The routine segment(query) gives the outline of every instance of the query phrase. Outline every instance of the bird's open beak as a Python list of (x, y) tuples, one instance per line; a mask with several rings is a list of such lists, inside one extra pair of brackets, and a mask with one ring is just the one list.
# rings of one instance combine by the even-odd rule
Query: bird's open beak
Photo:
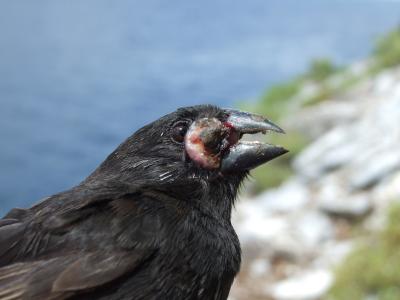
[(284, 133), (283, 129), (274, 124), (270, 121), (262, 116), (254, 114), (228, 109), (226, 111), (229, 115), (225, 125), (229, 127), (236, 132), (239, 139), (229, 149), (222, 158), (220, 167), (221, 173), (228, 173), (246, 171), (254, 168), (275, 158), (288, 152), (285, 148), (269, 144), (256, 141), (247, 142), (245, 141), (239, 141), (243, 134), (265, 133), (269, 131), (273, 131), (279, 133)]

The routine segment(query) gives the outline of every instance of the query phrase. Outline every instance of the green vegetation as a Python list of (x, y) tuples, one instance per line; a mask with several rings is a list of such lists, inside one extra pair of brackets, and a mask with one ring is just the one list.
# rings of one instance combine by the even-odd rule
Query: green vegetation
[(259, 101), (253, 105), (249, 104), (243, 105), (247, 109), (267, 116), (273, 120), (277, 120), (281, 118), (285, 115), (287, 111), (287, 107), (291, 102), (292, 98), (299, 92), (303, 84), (302, 80), (296, 79), (283, 83), (275, 85), (268, 89), (266, 93), (261, 97)]
[[(240, 104), (241, 108), (250, 111), (256, 112), (266, 116), (275, 122), (280, 123), (287, 116), (296, 112), (301, 107), (316, 105), (321, 102), (338, 96), (342, 94), (361, 80), (385, 68), (391, 67), (400, 64), (400, 27), (384, 36), (378, 41), (372, 54), (370, 62), (363, 72), (353, 72), (351, 69), (337, 66), (328, 59), (322, 58), (312, 61), (307, 71), (300, 75), (288, 81), (274, 85), (265, 92), (256, 103), (244, 103)], [(301, 149), (307, 145), (307, 137), (299, 132), (294, 132), (292, 128), (285, 136), (272, 136), (271, 142), (281, 144), (291, 151), (277, 160), (256, 169), (253, 175), (256, 181), (256, 190), (259, 191), (263, 189), (273, 187), (278, 185), (290, 176), (292, 172), (290, 165), (293, 158)], [(312, 92), (304, 92), (305, 87), (311, 87)]]
[(390, 32), (386, 35), (379, 39), (375, 48), (372, 56), (375, 61), (371, 71), (377, 72), (385, 68), (392, 67), (400, 64), (400, 26), (398, 28)]
[(332, 63), (329, 59), (323, 58), (321, 59), (317, 59), (311, 62), (309, 69), (305, 75), (306, 79), (312, 80), (318, 82), (320, 82), (326, 79), (339, 71), (340, 69)]
[[(294, 100), (307, 82), (314, 82), (322, 83), (327, 78), (338, 72), (339, 68), (335, 66), (327, 59), (320, 59), (312, 62), (308, 71), (304, 74), (284, 83), (273, 86), (263, 95), (257, 103), (253, 104), (240, 104), (241, 108), (247, 110), (259, 113), (278, 123), (287, 115), (293, 105)], [(258, 168), (252, 173), (255, 180), (255, 191), (259, 192), (265, 189), (277, 186), (289, 177), (293, 172), (291, 167), (291, 163), (293, 159), (309, 142), (307, 137), (299, 132), (291, 130), (290, 132), (284, 135), (269, 135), (267, 141), (273, 144), (281, 145), (291, 151), (280, 158)], [(331, 90), (324, 88), (319, 90), (308, 99), (301, 100), (306, 105), (314, 104), (329, 96)]]
[(387, 224), (383, 231), (372, 235), (367, 241), (357, 247), (345, 260), (337, 270), (336, 275), (336, 280), (327, 298), (331, 300), (345, 300), (349, 299), (356, 300), (363, 300), (370, 296), (372, 299), (383, 300), (400, 300), (400, 206), (398, 203), (391, 207)]
[(311, 102), (315, 103), (317, 99), (323, 99), (330, 96), (333, 91), (323, 82), (330, 77), (342, 71), (342, 69), (336, 66), (330, 61), (327, 59), (317, 59), (312, 61), (308, 70), (303, 74), (293, 79), (283, 83), (277, 84), (269, 88), (266, 92), (257, 102), (257, 103), (251, 106), (247, 104), (244, 108), (266, 115), (273, 120), (278, 120), (285, 116), (293, 103), (294, 98), (300, 93), (302, 89), (307, 83), (317, 85), (316, 93), (309, 96), (309, 99), (302, 99), (300, 100), (306, 104)]
[[(284, 118), (294, 114), (302, 107), (315, 105), (327, 99), (338, 97), (360, 81), (385, 69), (400, 65), (400, 27), (381, 38), (377, 43), (363, 71), (355, 71), (350, 68), (339, 68), (327, 59), (319, 59), (311, 63), (309, 69), (303, 74), (295, 78), (271, 87), (256, 103), (243, 105), (242, 108), (262, 114), (281, 125)], [(387, 300), (400, 300), (400, 203), (390, 208), (387, 226), (379, 233), (369, 233), (357, 226), (352, 230), (361, 230), (361, 236), (369, 237), (359, 244), (337, 269), (335, 282), (326, 299), (333, 300), (362, 300), (366, 299)], [(292, 128), (287, 130), (287, 135), (268, 135), (267, 140), (274, 144), (282, 145), (291, 151), (278, 159), (255, 169), (252, 176), (255, 178), (256, 192), (279, 185), (294, 173), (291, 167), (292, 160), (309, 142), (305, 135)], [(305, 87), (312, 87), (305, 92)]]

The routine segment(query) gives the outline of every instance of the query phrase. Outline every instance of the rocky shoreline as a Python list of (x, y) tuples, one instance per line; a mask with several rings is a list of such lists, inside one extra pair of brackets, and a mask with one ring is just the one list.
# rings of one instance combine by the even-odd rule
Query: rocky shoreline
[[(308, 300), (322, 299), (334, 281), (334, 268), (351, 250), (359, 238), (356, 228), (368, 230), (379, 230), (385, 222), (387, 207), (394, 201), (400, 201), (400, 68), (394, 68), (363, 79), (341, 95), (312, 106), (296, 110), (286, 122), (287, 133), (296, 128), (314, 141), (300, 153), (293, 163), (294, 175), (279, 187), (265, 192), (253, 198), (244, 195), (238, 202), (233, 220), (243, 248), (243, 259), (242, 270), (235, 283), (230, 296), (231, 300), (253, 299)], [(361, 68), (359, 63), (353, 69)]]

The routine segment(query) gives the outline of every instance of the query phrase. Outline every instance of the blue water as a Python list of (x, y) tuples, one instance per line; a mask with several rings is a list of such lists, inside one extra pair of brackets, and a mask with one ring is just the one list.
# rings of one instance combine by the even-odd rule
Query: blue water
[(301, 72), (313, 57), (329, 57), (341, 64), (364, 58), (370, 51), (374, 40), (382, 33), (400, 23), (400, 2), (395, 1), (261, 0), (239, 1), (231, 0), (173, 1), (157, 0), (135, 1), (102, 1), (98, 0), (68, 1), (13, 0), (0, 2), (0, 214), (15, 206), (27, 206), (47, 195), (69, 188), (84, 178), (126, 137), (142, 125), (180, 106), (207, 102), (230, 107), (239, 99), (254, 99), (264, 91), (267, 86)]

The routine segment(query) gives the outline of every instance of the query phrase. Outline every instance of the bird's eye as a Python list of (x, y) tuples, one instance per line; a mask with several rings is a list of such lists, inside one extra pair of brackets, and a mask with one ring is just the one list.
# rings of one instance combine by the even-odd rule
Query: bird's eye
[(175, 124), (173, 128), (172, 129), (172, 139), (177, 142), (182, 143), (184, 140), (185, 135), (187, 131), (187, 124), (183, 122), (178, 122), (180, 123)]

